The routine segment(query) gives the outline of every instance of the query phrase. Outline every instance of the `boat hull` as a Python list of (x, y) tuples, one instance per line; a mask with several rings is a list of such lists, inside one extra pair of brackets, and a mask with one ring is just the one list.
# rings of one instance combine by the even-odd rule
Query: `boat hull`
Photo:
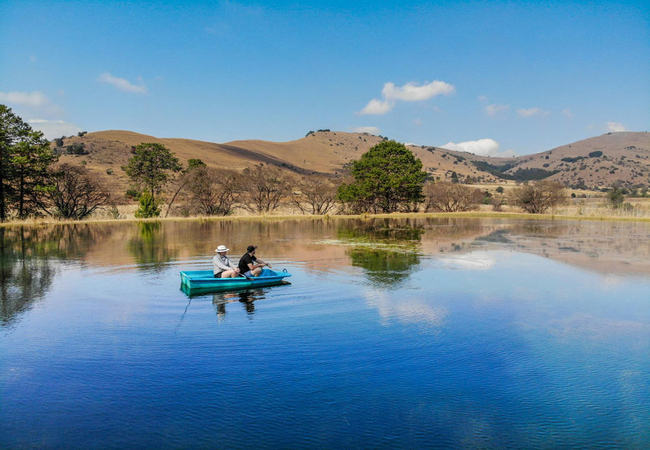
[(180, 273), (182, 286), (184, 291), (188, 289), (193, 292), (215, 292), (253, 288), (277, 285), (286, 283), (284, 279), (291, 276), (288, 272), (276, 272), (269, 269), (264, 269), (259, 277), (249, 277), (248, 279), (243, 277), (231, 278), (214, 278), (213, 271), (181, 271)]

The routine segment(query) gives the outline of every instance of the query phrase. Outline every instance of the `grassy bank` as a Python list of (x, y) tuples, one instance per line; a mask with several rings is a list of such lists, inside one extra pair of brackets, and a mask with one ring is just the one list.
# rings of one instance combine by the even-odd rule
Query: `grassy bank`
[(547, 214), (533, 214), (510, 211), (504, 211), (500, 212), (484, 210), (450, 213), (401, 213), (379, 214), (341, 215), (314, 215), (292, 214), (261, 215), (204, 216), (139, 219), (133, 217), (125, 218), (94, 218), (83, 220), (62, 220), (51, 218), (33, 219), (1, 223), (0, 227), (33, 226), (57, 224), (127, 223), (139, 222), (180, 221), (253, 221), (314, 220), (391, 218), (479, 218), (502, 219), (535, 220), (561, 220), (650, 222), (650, 215), (625, 215), (617, 210), (611, 210), (603, 208), (590, 210), (588, 214), (577, 208), (564, 208)]

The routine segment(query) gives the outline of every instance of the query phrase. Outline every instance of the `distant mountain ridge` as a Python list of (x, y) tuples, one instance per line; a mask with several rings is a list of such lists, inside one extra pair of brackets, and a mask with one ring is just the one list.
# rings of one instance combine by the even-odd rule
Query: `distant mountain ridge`
[[(238, 170), (258, 164), (274, 165), (287, 173), (299, 176), (314, 174), (339, 177), (345, 174), (344, 166), (386, 138), (369, 134), (328, 131), (313, 132), (298, 140), (286, 142), (273, 142), (258, 140), (240, 140), (221, 144), (187, 139), (169, 138), (158, 138), (129, 131), (112, 130), (89, 133), (64, 139), (62, 147), (52, 146), (62, 153), (61, 161), (83, 164), (90, 170), (97, 173), (116, 189), (127, 189), (129, 182), (121, 168), (132, 155), (132, 147), (144, 142), (160, 143), (170, 148), (185, 165), (189, 159), (199, 158), (209, 166)], [(560, 182), (568, 186), (592, 189), (610, 187), (616, 184), (626, 186), (650, 186), (650, 132), (617, 132), (586, 139), (536, 154), (505, 158), (482, 156), (430, 146), (408, 146), (422, 160), (424, 168), (437, 180), (450, 180), (457, 177), (461, 182), (497, 182), (508, 179), (521, 181), (546, 179)], [(70, 147), (80, 149), (77, 155), (66, 154)]]

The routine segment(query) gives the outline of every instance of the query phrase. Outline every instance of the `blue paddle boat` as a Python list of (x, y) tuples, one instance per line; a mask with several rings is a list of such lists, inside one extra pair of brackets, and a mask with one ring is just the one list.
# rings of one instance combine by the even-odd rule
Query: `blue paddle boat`
[(235, 278), (215, 278), (212, 271), (180, 271), (182, 288), (188, 289), (194, 292), (217, 292), (229, 290), (235, 290), (283, 284), (287, 283), (283, 279), (292, 276), (285, 269), (281, 272), (276, 272), (265, 267), (259, 277), (250, 277), (246, 278), (242, 276)]

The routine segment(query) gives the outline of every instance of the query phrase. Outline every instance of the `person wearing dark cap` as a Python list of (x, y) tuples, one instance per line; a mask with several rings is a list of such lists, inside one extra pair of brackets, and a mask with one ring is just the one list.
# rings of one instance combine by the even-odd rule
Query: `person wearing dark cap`
[(257, 247), (258, 246), (250, 245), (247, 248), (247, 252), (240, 259), (238, 267), (241, 273), (248, 277), (254, 276), (256, 277), (260, 275), (262, 271), (262, 268), (266, 266), (271, 267), (271, 265), (266, 263), (255, 256), (255, 252)]

